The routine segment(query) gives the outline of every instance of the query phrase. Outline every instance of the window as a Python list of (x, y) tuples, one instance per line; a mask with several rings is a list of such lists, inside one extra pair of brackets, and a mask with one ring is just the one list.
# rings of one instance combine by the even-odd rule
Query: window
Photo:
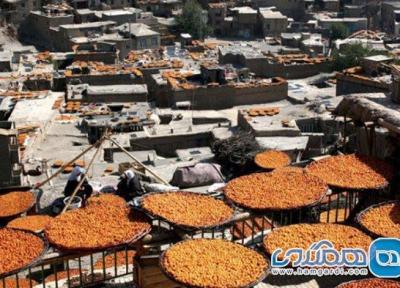
[(155, 37), (154, 36), (151, 40), (152, 47), (153, 46), (159, 45), (158, 44), (158, 39)]
[(146, 48), (147, 44), (146, 39), (140, 39), (139, 42), (139, 48)]

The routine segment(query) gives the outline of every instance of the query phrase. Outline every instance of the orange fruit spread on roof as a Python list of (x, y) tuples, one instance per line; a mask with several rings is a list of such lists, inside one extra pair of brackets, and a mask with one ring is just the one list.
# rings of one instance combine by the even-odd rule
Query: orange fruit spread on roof
[(253, 283), (260, 279), (268, 268), (268, 264), (264, 257), (252, 249), (225, 240), (217, 239), (195, 239), (181, 242), (168, 249), (161, 260), (161, 265), (170, 276), (179, 282), (189, 286), (202, 287), (212, 287), (216, 288), (223, 287), (242, 287)]
[(73, 278), (80, 275), (82, 271), (82, 274), (86, 272), (86, 270), (79, 271), (81, 270), (77, 269), (70, 269), (67, 271), (60, 271), (56, 273), (58, 274), (52, 274), (46, 277), (45, 279), (45, 283), (52, 282), (56, 280), (57, 278), (57, 281), (62, 280), (68, 279), (68, 277), (71, 278)]
[(360, 217), (360, 224), (362, 225), (371, 232), (382, 237), (400, 238), (400, 203), (389, 203), (387, 204), (381, 205), (370, 209), (364, 213)]
[(103, 265), (103, 260), (102, 258), (97, 261), (94, 266), (94, 269), (101, 269), (105, 266), (105, 269), (117, 266), (124, 266), (128, 265), (133, 264), (135, 255), (136, 255), (136, 251), (132, 251), (132, 250), (128, 251), (122, 250), (124, 251), (119, 251), (115, 253), (112, 252), (112, 253), (104, 257), (104, 263), (105, 265)]
[(4, 281), (0, 280), (0, 288), (18, 288), (16, 287), (23, 288), (29, 288), (33, 287), (38, 284), (37, 282), (31, 279), (21, 278), (18, 279), (18, 282), (16, 278), (6, 278)]
[(22, 268), (30, 263), (40, 256), (43, 251), (45, 247), (43, 240), (39, 237), (27, 232), (6, 228), (2, 228), (0, 231), (0, 275), (6, 273)]
[(256, 155), (254, 160), (256, 164), (260, 167), (267, 169), (273, 169), (286, 166), (290, 164), (291, 160), (289, 156), (285, 152), (273, 150), (269, 150), (263, 152)]
[(35, 232), (42, 231), (50, 222), (52, 218), (52, 217), (45, 215), (31, 215), (33, 216), (29, 216), (17, 218), (11, 221), (7, 224), (7, 227), (31, 231), (31, 232)]
[(149, 195), (143, 198), (142, 207), (154, 215), (163, 218), (172, 223), (197, 228), (217, 225), (230, 219), (233, 215), (233, 209), (231, 208), (221, 200), (217, 200), (210, 196), (202, 195), (196, 193), (184, 192), (168, 192)]
[(31, 207), (32, 207), (35, 202), (35, 198), (34, 194), (30, 192), (26, 192), (14, 191), (15, 192), (10, 192), (6, 194), (0, 195), (0, 217), (8, 217), (17, 215), (25, 212)]
[(239, 205), (250, 209), (271, 210), (282, 210), (298, 208), (313, 204), (322, 198), (326, 194), (328, 187), (325, 182), (317, 177), (308, 174), (303, 171), (284, 169), (279, 169), (270, 173), (256, 173), (239, 177), (230, 181), (224, 188), (224, 192), (228, 199)]
[(377, 189), (387, 184), (392, 178), (394, 174), (394, 170), (392, 166), (382, 160), (368, 156), (362, 155), (351, 154), (347, 155), (341, 155), (329, 157), (312, 163), (306, 168), (308, 172), (322, 179), (332, 186), (348, 189)]
[[(112, 197), (115, 200), (110, 202), (110, 197), (104, 195), (96, 198), (96, 202), (90, 201), (85, 208), (69, 211), (54, 218), (45, 230), (45, 234), (51, 244), (62, 250), (92, 250), (108, 248), (131, 242), (137, 238), (143, 236), (150, 231), (151, 226), (143, 215), (137, 212), (133, 212), (128, 206), (122, 206), (117, 196)], [(107, 197), (107, 201), (102, 201), (103, 197)]]

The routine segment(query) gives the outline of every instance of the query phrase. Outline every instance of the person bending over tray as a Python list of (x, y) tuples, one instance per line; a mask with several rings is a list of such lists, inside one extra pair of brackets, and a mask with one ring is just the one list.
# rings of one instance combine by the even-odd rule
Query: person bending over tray
[(116, 194), (122, 197), (127, 201), (131, 200), (135, 197), (140, 196), (144, 194), (144, 191), (141, 185), (139, 175), (137, 175), (131, 170), (126, 170), (121, 176), (120, 181), (117, 186), (117, 192)]
[[(69, 177), (68, 181), (65, 187), (64, 192), (65, 197), (67, 197), (71, 196), (78, 185), (82, 178), (85, 174), (85, 169), (79, 166), (75, 166)], [(78, 191), (76, 195), (77, 196), (81, 197), (83, 201), (83, 203), (85, 203), (87, 199), (92, 195), (93, 189), (86, 178)]]

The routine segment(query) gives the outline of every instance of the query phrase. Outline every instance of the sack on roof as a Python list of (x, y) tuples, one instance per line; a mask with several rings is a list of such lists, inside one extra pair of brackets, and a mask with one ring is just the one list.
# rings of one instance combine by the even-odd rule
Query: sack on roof
[(180, 187), (181, 188), (188, 188), (193, 187), (210, 185), (216, 183), (224, 182), (224, 178), (221, 172), (221, 166), (217, 164), (211, 163), (198, 163), (197, 165), (178, 168), (176, 170), (171, 181), (171, 185)]

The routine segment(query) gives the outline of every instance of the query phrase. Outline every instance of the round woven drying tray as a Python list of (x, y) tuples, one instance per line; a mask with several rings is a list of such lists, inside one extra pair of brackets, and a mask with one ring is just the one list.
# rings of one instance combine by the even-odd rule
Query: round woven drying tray
[[(188, 288), (205, 288), (201, 286), (195, 286), (186, 284), (175, 279), (173, 275), (169, 273), (164, 265), (164, 261), (165, 255), (168, 250), (167, 248), (160, 256), (159, 259), (159, 265), (161, 269), (161, 270), (166, 277), (172, 281), (183, 285)], [(263, 256), (267, 263), (267, 265), (268, 269), (262, 273), (258, 279), (244, 286), (239, 286), (234, 288), (251, 288), (255, 286), (261, 282), (269, 275), (270, 267), (271, 267), (269, 258), (266, 258), (264, 253), (260, 253), (256, 251), (254, 252), (256, 252)], [(187, 239), (189, 240), (184, 240), (177, 243), (182, 243), (187, 241), (191, 241), (193, 239)]]
[[(0, 221), (3, 222), (7, 222), (17, 217), (18, 217), (23, 214), (26, 213), (32, 209), (36, 203), (36, 197), (34, 193), (30, 191), (20, 191), (20, 193), (31, 193), (34, 199), (30, 205), (30, 206), (23, 210), (18, 212), (11, 215), (4, 216), (0, 216)], [(17, 192), (19, 191), (15, 191), (13, 192)], [(3, 195), (5, 195), (4, 193)]]
[[(268, 171), (272, 171), (278, 168), (289, 166), (291, 162), (291, 160), (290, 156), (286, 153), (281, 151), (273, 150), (267, 150), (256, 154), (254, 158), (254, 163), (260, 168), (268, 172)], [(281, 166), (275, 167), (267, 166), (262, 164), (257, 158), (261, 155), (268, 152), (274, 152), (287, 156), (287, 160), (285, 164)]]
[[(139, 198), (138, 199), (138, 206), (135, 206), (136, 209), (145, 213), (151, 217), (155, 219), (161, 220), (168, 223), (172, 226), (178, 229), (184, 230), (190, 232), (192, 232), (196, 230), (200, 230), (217, 229), (222, 228), (227, 224), (233, 221), (234, 218), (236, 214), (235, 213), (235, 209), (233, 208), (234, 212), (230, 218), (213, 225), (197, 226), (190, 226), (172, 222), (169, 220), (161, 216), (157, 215), (154, 214), (146, 209), (142, 206), (142, 203), (145, 198), (150, 196), (153, 195), (163, 193), (161, 192), (151, 192)], [(196, 192), (182, 191), (177, 191), (177, 193), (190, 193), (198, 195), (208, 196), (211, 197), (211, 196)], [(232, 206), (229, 201), (226, 201), (224, 197), (224, 200), (219, 200), (222, 201), (227, 205), (232, 208)]]
[(357, 215), (355, 219), (357, 223), (363, 231), (370, 235), (370, 236), (374, 238), (387, 237), (387, 236), (377, 234), (371, 231), (365, 226), (362, 223), (362, 218), (366, 213), (375, 208), (386, 205), (391, 204), (399, 204), (400, 206), (400, 201), (398, 200), (393, 200), (391, 201), (387, 201), (372, 205), (368, 207), (359, 213)]
[(43, 242), (43, 249), (41, 253), (34, 259), (28, 264), (21, 267), (17, 269), (1, 274), (0, 273), (0, 278), (4, 278), (8, 276), (16, 274), (31, 267), (32, 267), (41, 261), (42, 257), (46, 254), (49, 248), (49, 243), (45, 236), (40, 234), (39, 235), (35, 233), (30, 231), (12, 228), (6, 228), (4, 229), (8, 229), (16, 231), (20, 231), (29, 234), (33, 235), (36, 237), (40, 238)]
[[(358, 188), (341, 185), (333, 184), (328, 181), (325, 180), (330, 188), (331, 188), (333, 193), (350, 192), (361, 192), (365, 193), (372, 192), (380, 191), (386, 189), (390, 184), (390, 182), (386, 180), (381, 184), (374, 187), (358, 187)], [(312, 161), (309, 165), (305, 167), (306, 171), (308, 171), (310, 165), (318, 165), (315, 163), (319, 161)], [(312, 175), (314, 173), (308, 172)], [(330, 156), (333, 157), (337, 157), (335, 156)], [(346, 155), (341, 155), (344, 156)]]
[[(136, 242), (138, 241), (151, 232), (151, 226), (150, 224), (149, 228), (138, 234), (134, 236), (130, 239), (114, 245), (107, 245), (88, 248), (78, 248), (80, 247), (75, 248), (65, 247), (61, 245), (57, 245), (52, 243), (50, 243), (52, 247), (56, 248), (57, 250), (62, 251), (68, 253), (82, 253), (95, 252), (99, 252), (104, 250), (117, 249), (123, 247), (127, 245), (131, 245)], [(43, 235), (46, 235), (45, 231)]]
[(374, 193), (378, 191), (382, 191), (386, 189), (387, 189), (390, 184), (388, 181), (385, 181), (385, 183), (381, 185), (371, 188), (356, 188), (346, 187), (342, 186), (334, 185), (328, 183), (328, 185), (331, 189), (334, 194), (345, 192), (349, 192), (351, 193), (355, 192), (368, 194), (369, 193)]
[[(25, 229), (18, 227), (19, 228), (15, 227), (9, 227), (8, 224), (12, 223), (11, 222), (11, 220), (7, 225), (7, 226), (5, 227), (9, 228), (21, 230), (26, 231), (32, 232), (36, 234), (43, 234), (43, 233), (45, 229), (46, 228), (41, 228), (43, 229), (33, 231), (28, 229)], [(12, 219), (15, 220), (21, 218), (20, 216), (19, 218)], [(34, 215), (37, 216), (39, 215)], [(30, 216), (25, 216), (28, 217)]]
[(244, 204), (237, 203), (233, 200), (230, 198), (224, 193), (227, 203), (231, 206), (236, 207), (240, 209), (248, 210), (254, 212), (258, 214), (261, 214), (269, 212), (284, 212), (288, 213), (292, 211), (294, 212), (297, 211), (304, 209), (311, 208), (321, 203), (321, 202), (327, 195), (330, 190), (328, 188), (321, 196), (319, 199), (311, 203), (300, 206), (296, 206), (285, 209), (275, 208), (269, 208), (263, 209), (259, 208), (255, 208), (247, 206)]

